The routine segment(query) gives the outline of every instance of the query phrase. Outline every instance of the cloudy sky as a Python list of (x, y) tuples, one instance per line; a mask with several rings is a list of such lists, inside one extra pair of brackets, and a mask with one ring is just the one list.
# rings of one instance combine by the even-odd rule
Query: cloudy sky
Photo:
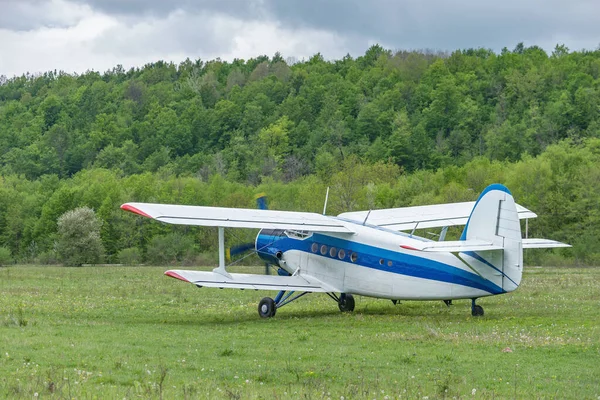
[(460, 48), (483, 47), (498, 51), (505, 47), (512, 49), (518, 42), (540, 46), (550, 52), (558, 42), (573, 50), (596, 49), (600, 44), (600, 1), (596, 0), (341, 0), (0, 0), (0, 74), (10, 77), (27, 72), (35, 73), (54, 69), (80, 73), (89, 69), (104, 71), (120, 64), (127, 68), (159, 60), (180, 62), (186, 59), (246, 59), (264, 54), (271, 56), (278, 50), (285, 57), (294, 57), (300, 60), (319, 52), (329, 59), (341, 58), (348, 53), (354, 56), (361, 55), (371, 45), (377, 43), (388, 49), (417, 49), (452, 50)]

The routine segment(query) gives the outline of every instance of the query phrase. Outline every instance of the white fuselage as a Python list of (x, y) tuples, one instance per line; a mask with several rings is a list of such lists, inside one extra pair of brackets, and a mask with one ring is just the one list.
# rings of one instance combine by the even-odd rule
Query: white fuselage
[(429, 253), (400, 247), (418, 247), (418, 243), (429, 240), (373, 226), (363, 225), (348, 221), (355, 234), (315, 233), (308, 236), (296, 235), (292, 232), (278, 231), (272, 236), (259, 234), (256, 245), (259, 256), (268, 252), (272, 256), (279, 252), (279, 258), (275, 261), (290, 273), (312, 276), (341, 292), (388, 299), (443, 300), (463, 298), (474, 298), (506, 293), (503, 289), (478, 274), (456, 255), (452, 253)]

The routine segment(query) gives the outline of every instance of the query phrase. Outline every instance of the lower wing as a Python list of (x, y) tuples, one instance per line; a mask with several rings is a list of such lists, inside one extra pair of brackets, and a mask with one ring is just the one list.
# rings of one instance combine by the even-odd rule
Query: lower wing
[(231, 278), (218, 273), (207, 271), (177, 270), (170, 270), (165, 272), (165, 275), (187, 282), (193, 283), (199, 287), (228, 288), (264, 290), (275, 290), (311, 292), (339, 292), (340, 290), (329, 285), (313, 277), (304, 275), (286, 276), (279, 276), (230, 273)]

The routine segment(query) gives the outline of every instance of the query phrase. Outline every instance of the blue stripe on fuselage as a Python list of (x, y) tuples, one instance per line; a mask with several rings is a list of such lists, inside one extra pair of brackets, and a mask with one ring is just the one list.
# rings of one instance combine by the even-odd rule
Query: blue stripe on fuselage
[[(330, 259), (339, 259), (335, 257), (331, 257), (328, 252), (323, 256), (319, 250), (315, 254), (311, 250), (312, 243), (346, 250), (346, 256), (342, 261), (350, 263), (350, 255), (352, 251), (358, 254), (357, 262), (352, 263), (360, 266), (397, 274), (461, 285), (478, 289), (494, 294), (506, 293), (503, 289), (478, 275), (444, 263), (413, 255), (384, 249), (352, 241), (317, 233), (313, 233), (312, 237), (302, 240), (286, 237), (273, 241), (269, 247), (285, 252), (291, 250), (303, 251), (318, 256)], [(262, 238), (271, 241), (276, 238), (270, 236)], [(256, 242), (266, 242), (259, 237)], [(386, 260), (383, 265), (378, 262), (382, 259)], [(392, 266), (387, 266), (387, 261), (392, 261)]]

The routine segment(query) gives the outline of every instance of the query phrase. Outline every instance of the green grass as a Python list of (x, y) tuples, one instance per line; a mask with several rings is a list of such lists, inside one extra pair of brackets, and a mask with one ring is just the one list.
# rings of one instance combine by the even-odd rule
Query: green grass
[(271, 292), (201, 289), (161, 275), (165, 268), (143, 267), (96, 267), (74, 268), (20, 266), (0, 269), (0, 397), (13, 398), (77, 398), (279, 398), (333, 399), (438, 398), (551, 398), (598, 399), (600, 395), (600, 268), (527, 268), (521, 288), (512, 294), (480, 299), (486, 315), (477, 319), (470, 316), (470, 301), (457, 301), (449, 309), (441, 302), (404, 302), (394, 307), (390, 301), (357, 297), (355, 313), (340, 314), (335, 303), (324, 295), (309, 295), (279, 310), (275, 318), (264, 321), (257, 316), (257, 302)]

